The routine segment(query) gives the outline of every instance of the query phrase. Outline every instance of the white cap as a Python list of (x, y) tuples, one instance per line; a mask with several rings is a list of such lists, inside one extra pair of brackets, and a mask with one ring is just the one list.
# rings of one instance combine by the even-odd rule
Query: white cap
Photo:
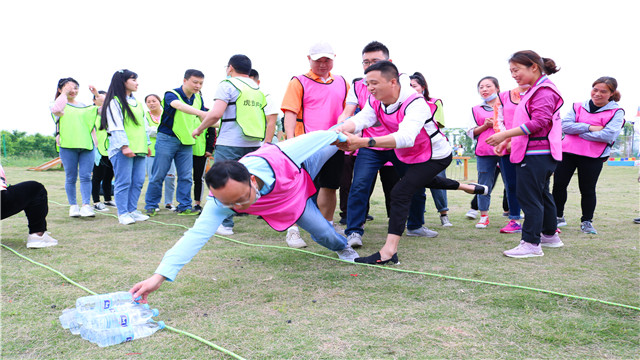
[(331, 59), (335, 59), (335, 54), (330, 44), (326, 42), (317, 42), (310, 47), (309, 51), (309, 55), (312, 60), (317, 60), (323, 57), (326, 57)]

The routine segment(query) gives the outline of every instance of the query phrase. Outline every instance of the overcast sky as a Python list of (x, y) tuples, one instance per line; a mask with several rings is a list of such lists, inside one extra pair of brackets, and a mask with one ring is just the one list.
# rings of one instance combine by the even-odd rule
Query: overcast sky
[(308, 71), (307, 49), (316, 40), (326, 40), (332, 44), (336, 53), (333, 73), (342, 75), (348, 80), (362, 76), (361, 50), (370, 41), (377, 40), (388, 46), (393, 62), (405, 73), (422, 72), (426, 77), (432, 96), (443, 99), (446, 127), (464, 127), (469, 118), (470, 108), (480, 102), (475, 86), (482, 76), (491, 75), (499, 79), (502, 91), (516, 86), (509, 73), (507, 60), (514, 51), (530, 49), (555, 60), (562, 70), (550, 77), (562, 92), (566, 105), (560, 110), (563, 115), (571, 103), (589, 99), (591, 85), (600, 75), (617, 77), (627, 120), (634, 121), (640, 99), (640, 89), (637, 12), (630, 1), (407, 1), (197, 1), (113, 1), (73, 1), (11, 2), (2, 6), (2, 77), (5, 81), (0, 94), (3, 104), (2, 129), (53, 134), (54, 127), (48, 108), (55, 94), (58, 79), (71, 76), (80, 82), (80, 102), (91, 103), (89, 84), (106, 91), (112, 75), (118, 69), (127, 68), (138, 73), (139, 89), (134, 95), (141, 100), (149, 93), (163, 94), (167, 90), (180, 86), (185, 69), (194, 67), (206, 73), (203, 93), (206, 105), (211, 106), (216, 85), (225, 77), (224, 67), (232, 54), (248, 55), (261, 75), (262, 87), (280, 104), (287, 84), (291, 77)]

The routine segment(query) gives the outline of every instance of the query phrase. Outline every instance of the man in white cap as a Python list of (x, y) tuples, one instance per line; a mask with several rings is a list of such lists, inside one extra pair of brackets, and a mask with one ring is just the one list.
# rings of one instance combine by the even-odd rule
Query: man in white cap
[[(293, 77), (287, 87), (281, 108), (284, 114), (284, 125), (286, 137), (290, 139), (298, 135), (318, 130), (326, 130), (335, 125), (344, 108), (349, 85), (342, 76), (336, 75), (331, 73), (335, 56), (332, 46), (326, 42), (318, 42), (311, 46), (307, 57), (310, 65), (310, 71), (304, 74)], [(317, 197), (317, 205), (325, 219), (332, 224), (337, 201), (336, 191), (339, 187), (342, 172), (344, 153), (340, 151), (326, 162), (316, 179), (316, 184), (319, 189)], [(296, 225), (288, 229), (286, 241), (290, 247), (299, 248), (306, 247), (306, 243), (302, 239)]]

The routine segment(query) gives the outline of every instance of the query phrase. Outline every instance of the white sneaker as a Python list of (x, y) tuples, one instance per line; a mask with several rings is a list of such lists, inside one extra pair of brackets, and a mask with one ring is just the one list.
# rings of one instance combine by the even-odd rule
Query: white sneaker
[(299, 230), (294, 228), (295, 229), (289, 229), (287, 232), (286, 238), (286, 242), (289, 247), (296, 248), (303, 248), (307, 247), (307, 245), (303, 239), (301, 237)]
[(118, 216), (119, 223), (123, 225), (127, 225), (135, 223), (135, 221), (133, 217), (132, 217), (130, 213), (126, 213)]
[(93, 209), (96, 211), (105, 212), (109, 210), (106, 205), (101, 202), (99, 202), (94, 204)]
[(42, 248), (47, 247), (54, 246), (58, 244), (57, 240), (53, 238), (45, 231), (41, 237), (36, 234), (29, 234), (27, 240), (27, 248)]
[(416, 236), (432, 238), (436, 237), (438, 234), (438, 232), (431, 230), (424, 226), (423, 227), (416, 229), (411, 230), (407, 229), (407, 233), (406, 231), (407, 236)]
[(344, 249), (336, 252), (341, 260), (344, 260), (352, 262), (355, 260), (353, 259), (359, 258), (359, 257), (358, 253), (350, 246), (348, 246)]
[(363, 245), (362, 242), (362, 235), (356, 232), (353, 232), (347, 237), (348, 245), (352, 247), (360, 247)]
[(220, 225), (217, 230), (216, 233), (216, 234), (225, 236), (232, 235), (234, 234), (233, 229), (232, 227), (225, 227), (227, 226)]
[(81, 207), (79, 212), (81, 217), (95, 217), (95, 213), (92, 208), (89, 204), (85, 204)]
[(139, 222), (148, 220), (149, 218), (149, 216), (143, 214), (138, 210), (135, 211), (130, 213), (130, 215), (134, 220), (135, 222)]
[(80, 209), (78, 205), (71, 205), (69, 211), (69, 216), (72, 217), (79, 217), (81, 216), (80, 211)]
[(476, 219), (478, 215), (478, 211), (473, 209), (470, 209), (466, 214), (465, 216), (470, 219)]

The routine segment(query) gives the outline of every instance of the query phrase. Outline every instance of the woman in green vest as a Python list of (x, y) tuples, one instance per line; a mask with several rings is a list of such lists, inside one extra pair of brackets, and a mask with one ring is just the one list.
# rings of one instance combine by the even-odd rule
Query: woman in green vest
[[(151, 179), (151, 171), (155, 158), (155, 149), (157, 130), (160, 123), (163, 112), (162, 101), (160, 97), (156, 94), (150, 94), (145, 97), (145, 103), (149, 111), (147, 111), (147, 130), (151, 143), (150, 147), (151, 155), (147, 157), (146, 166), (146, 172), (149, 179)], [(171, 166), (164, 180), (164, 198), (165, 208), (172, 211), (177, 211), (177, 209), (172, 203), (175, 190), (175, 179), (176, 169), (175, 164), (172, 160)], [(159, 207), (155, 210), (158, 211)]]
[(137, 74), (129, 70), (123, 69), (114, 73), (101, 110), (101, 129), (107, 129), (109, 136), (109, 142), (108, 155), (113, 166), (115, 179), (114, 186), (114, 195), (118, 213), (118, 219), (121, 224), (128, 225), (140, 221), (146, 221), (148, 217), (137, 210), (138, 201), (145, 178), (145, 166), (146, 156), (150, 155), (149, 147), (150, 143), (146, 130), (146, 123), (145, 111), (141, 103), (131, 95), (138, 89)]
[[(97, 107), (92, 105), (87, 106), (76, 99), (79, 91), (79, 84), (75, 79), (68, 77), (59, 80), (54, 102), (50, 106), (50, 110), (56, 125), (56, 142), (59, 149), (60, 156), (65, 172), (65, 189), (70, 206), (69, 217), (94, 217), (95, 214), (90, 204), (91, 200), (91, 174), (94, 162), (94, 142), (91, 134), (95, 127), (95, 120), (97, 113)], [(80, 187), (82, 206), (78, 205), (76, 195), (76, 181), (79, 175), (80, 181)], [(89, 88), (101, 104), (102, 98), (93, 86)]]

